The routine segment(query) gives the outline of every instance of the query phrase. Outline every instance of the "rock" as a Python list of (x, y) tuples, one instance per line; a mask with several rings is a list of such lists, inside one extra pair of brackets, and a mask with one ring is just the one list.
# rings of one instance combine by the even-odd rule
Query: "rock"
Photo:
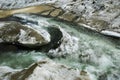
[(57, 29), (62, 33), (62, 37), (57, 41), (57, 45), (58, 43), (59, 45), (57, 48), (49, 50), (49, 52), (47, 54), (50, 56), (55, 57), (59, 57), (64, 56), (64, 57), (69, 54), (75, 53), (78, 49), (78, 43), (79, 39), (76, 37), (72, 36), (65, 31), (65, 30), (60, 27), (56, 27), (56, 29)]
[[(79, 24), (83, 24), (89, 26), (89, 29), (95, 30), (96, 31), (102, 33), (101, 31), (104, 30), (109, 30), (114, 33), (120, 34), (119, 31), (120, 33), (120, 25), (118, 21), (120, 21), (120, 11), (119, 7), (120, 3), (119, 0), (112, 1), (110, 0), (105, 1), (101, 0), (78, 0), (72, 1), (74, 0), (68, 0), (62, 1), (58, 0), (60, 1), (56, 2), (57, 6), (61, 7), (64, 11), (69, 13), (73, 12), (73, 14), (71, 15), (75, 15), (79, 17), (73, 20), (75, 20), (75, 23)], [(69, 16), (70, 17), (66, 19), (66, 18), (68, 15), (65, 17), (63, 17), (63, 20), (65, 20), (69, 21), (71, 19), (68, 19), (72, 16)], [(106, 33), (105, 35), (107, 35)], [(113, 34), (112, 36), (114, 36)], [(119, 37), (118, 35), (117, 37)]]
[(58, 18), (66, 21), (71, 21), (69, 22), (73, 21), (76, 17), (77, 16), (69, 12), (67, 12), (65, 13), (58, 17)]
[(15, 70), (7, 66), (0, 66), (0, 80), (9, 80), (11, 79), (7, 79), (10, 77), (5, 75), (8, 75), (15, 71)]
[(41, 13), (39, 14), (49, 11), (54, 11), (55, 8), (56, 10), (56, 8), (48, 4), (44, 4), (46, 5), (42, 4), (38, 6), (33, 7), (35, 6), (28, 7), (21, 9), (7, 10), (3, 11), (5, 10), (1, 10), (0, 13), (0, 18), (3, 18), (9, 16), (13, 14), (22, 13)]
[(23, 25), (17, 22), (11, 22), (7, 23), (3, 26), (0, 27), (0, 39), (1, 43), (7, 43), (16, 44), (20, 44), (24, 46), (30, 47), (41, 46), (49, 43), (50, 41), (50, 36), (48, 32), (44, 30), (34, 26), (30, 27), (32, 26)]
[(1, 80), (91, 80), (87, 72), (85, 71), (81, 71), (73, 69), (61, 64), (59, 64), (49, 60), (44, 60), (40, 61), (31, 65), (31, 66), (25, 69), (21, 70), (17, 70), (8, 74), (4, 75)]
[[(24, 0), (18, 0), (13, 2), (12, 0), (8, 1), (10, 0), (3, 1), (1, 0), (0, 3), (1, 1), (0, 8), (5, 9), (13, 9), (14, 7), (14, 9), (18, 8), (22, 8), (25, 7), (38, 5), (43, 4), (48, 4), (46, 3), (50, 4), (48, 3), (53, 3), (57, 0), (47, 0), (43, 1), (39, 0), (26, 0), (28, 1)], [(20, 4), (21, 4), (21, 5), (20, 6)]]
[[(4, 74), (6, 73), (13, 72), (15, 70), (7, 66), (0, 66), (0, 77)], [(0, 79), (0, 80), (1, 80), (2, 79)]]
[[(27, 24), (31, 26), (34, 26), (33, 28), (35, 28), (35, 26), (36, 25), (34, 25), (28, 22), (31, 21), (29, 22), (33, 22), (37, 23), (36, 26), (44, 26), (45, 30), (49, 33), (50, 37), (50, 39), (51, 41), (47, 44), (43, 46), (41, 46), (39, 50), (41, 51), (48, 52), (47, 55), (51, 56), (52, 57), (58, 57), (65, 56), (69, 54), (71, 54), (78, 50), (78, 43), (79, 41), (77, 37), (72, 36), (69, 34), (60, 26), (52, 24), (50, 24), (50, 22), (46, 20), (41, 20), (42, 17), (34, 16), (36, 15), (22, 14), (17, 14), (13, 16), (12, 19), (15, 17), (16, 18), (21, 19), (20, 22), (25, 22), (23, 21), (27, 22), (24, 24)], [(47, 38), (46, 36), (45, 38)]]
[(81, 72), (80, 70), (80, 77), (81, 75), (80, 80), (89, 80), (91, 79), (87, 76), (89, 76), (87, 72), (82, 70)]
[(100, 32), (106, 35), (117, 37), (120, 37), (120, 34), (116, 32), (105, 30), (104, 30)]
[(63, 12), (62, 9), (56, 9), (50, 13), (50, 16), (55, 17), (57, 17)]
[[(1, 9), (10, 9), (21, 8), (23, 9), (20, 9), (8, 11), (1, 10), (0, 13), (0, 17), (4, 17), (3, 18), (9, 15), (11, 15), (17, 13), (37, 13), (41, 15), (44, 15), (54, 17), (60, 18), (60, 19), (68, 21), (73, 21), (78, 24), (83, 24), (91, 27), (89, 27), (89, 28), (98, 32), (103, 33), (100, 31), (105, 30), (109, 30), (113, 32), (115, 32), (119, 34), (120, 30), (120, 23), (119, 25), (120, 17), (120, 9), (119, 4), (120, 6), (120, 1), (118, 0), (111, 1), (111, 0), (104, 1), (104, 0), (70, 0), (43, 0), (45, 1), (37, 0), (32, 1), (30, 0), (19, 0), (16, 2), (15, 0), (13, 3), (13, 0), (9, 1), (8, 0), (4, 1), (0, 0), (1, 3), (0, 4)], [(29, 6), (33, 6), (32, 7), (28, 7)], [(23, 8), (24, 7), (26, 7), (28, 8)], [(107, 35), (106, 33), (105, 35)], [(112, 36), (114, 36), (113, 34)], [(22, 5), (19, 5), (20, 4)]]

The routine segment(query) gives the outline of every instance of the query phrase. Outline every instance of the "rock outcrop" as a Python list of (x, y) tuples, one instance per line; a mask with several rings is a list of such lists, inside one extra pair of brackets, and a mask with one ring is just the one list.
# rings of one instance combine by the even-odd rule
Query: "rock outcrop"
[(90, 77), (90, 75), (85, 71), (81, 71), (73, 69), (61, 64), (58, 64), (52, 61), (48, 60), (42, 60), (44, 61), (40, 61), (31, 65), (31, 66), (26, 69), (20, 70), (14, 70), (8, 67), (0, 67), (1, 70), (2, 68), (2, 73), (0, 73), (0, 80), (91, 80)]
[(28, 47), (41, 46), (49, 43), (50, 41), (50, 36), (48, 32), (42, 29), (38, 28), (34, 26), (32, 27), (27, 25), (23, 25), (17, 22), (7, 22), (9, 23), (4, 23), (4, 25), (0, 26), (0, 43), (5, 43), (18, 44), (23, 45)]
[[(28, 1), (21, 0), (23, 1), (19, 0), (16, 2), (11, 0), (11, 2), (6, 0), (4, 2), (1, 0), (1, 6), (0, 4), (1, 9), (9, 9), (22, 8), (24, 9), (20, 9), (4, 11), (3, 10), (0, 12), (0, 16), (4, 16), (5, 17), (4, 15), (11, 15), (17, 13), (39, 13), (41, 15), (56, 17), (60, 19), (76, 23), (83, 26), (101, 33), (107, 35), (111, 36), (120, 37), (120, 22), (119, 24), (120, 18), (120, 6), (119, 8), (120, 3), (119, 0), (113, 0), (115, 1), (109, 0), (105, 1), (101, 0), (63, 0), (47, 0), (43, 1), (39, 0), (35, 1), (27, 0)], [(20, 3), (22, 3), (22, 5), (17, 5)], [(32, 6), (33, 7), (28, 7), (28, 6)], [(25, 7), (27, 8), (24, 8)]]

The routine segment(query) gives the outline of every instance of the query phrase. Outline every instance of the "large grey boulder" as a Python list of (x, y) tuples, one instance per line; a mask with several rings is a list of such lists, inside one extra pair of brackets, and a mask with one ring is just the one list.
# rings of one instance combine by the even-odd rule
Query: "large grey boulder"
[(3, 25), (0, 26), (0, 43), (6, 43), (17, 44), (21, 44), (21, 45), (29, 47), (40, 46), (47, 44), (50, 42), (50, 37), (49, 33), (45, 30), (38, 27), (32, 26), (32, 27), (27, 25), (23, 25), (17, 22), (10, 22), (6, 23), (3, 24), (2, 22)]

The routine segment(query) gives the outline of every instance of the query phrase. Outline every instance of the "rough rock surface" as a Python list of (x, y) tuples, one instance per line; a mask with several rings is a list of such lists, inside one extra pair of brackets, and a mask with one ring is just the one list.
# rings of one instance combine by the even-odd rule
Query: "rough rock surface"
[(50, 42), (50, 36), (48, 32), (42, 29), (41, 29), (34, 27), (26, 26), (21, 24), (17, 22), (7, 22), (9, 23), (4, 23), (4, 25), (0, 26), (0, 42), (3, 43), (19, 44), (21, 44), (28, 47), (39, 46), (47, 44)]
[(52, 61), (48, 60), (43, 60), (45, 61), (41, 61), (37, 63), (35, 63), (28, 68), (26, 69), (20, 70), (16, 70), (16, 71), (8, 67), (0, 67), (1, 70), (2, 68), (2, 73), (0, 73), (0, 80), (91, 80), (89, 74), (85, 71), (81, 71), (73, 69), (61, 64), (58, 64)]
[[(1, 9), (8, 9), (17, 8), (21, 8), (29, 6), (37, 5), (42, 4), (50, 4), (50, 6), (49, 7), (50, 9), (48, 10), (42, 6), (41, 8), (37, 6), (37, 8), (34, 7), (22, 10), (14, 11), (12, 12), (14, 13), (18, 13), (22, 11), (24, 12), (26, 11), (30, 13), (40, 12), (41, 15), (45, 15), (54, 17), (58, 16), (57, 17), (63, 20), (72, 21), (79, 24), (79, 25), (83, 25), (83, 26), (91, 29), (102, 33), (108, 35), (113, 36), (120, 37), (120, 9), (119, 4), (120, 6), (120, 1), (118, 0), (105, 0), (107, 1), (101, 0), (43, 0), (45, 1), (39, 0), (22, 0), (12, 1), (14, 0), (9, 1), (7, 0), (5, 1), (1, 0), (0, 3), (1, 1), (0, 5)], [(36, 9), (38, 9), (41, 11), (36, 11)], [(44, 5), (44, 7), (48, 6), (49, 5)], [(21, 4), (23, 5), (18, 5)], [(49, 3), (53, 3), (51, 4)]]

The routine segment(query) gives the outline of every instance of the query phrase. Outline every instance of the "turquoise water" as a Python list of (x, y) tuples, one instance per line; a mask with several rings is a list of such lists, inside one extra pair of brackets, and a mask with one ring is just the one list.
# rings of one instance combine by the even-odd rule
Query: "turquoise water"
[[(55, 58), (51, 59), (53, 60), (60, 63), (70, 66), (73, 68), (77, 69), (84, 70), (88, 71), (93, 79), (94, 80), (98, 80), (96, 79), (102, 80), (102, 77), (99, 76), (106, 74), (108, 75), (105, 78), (108, 80), (119, 80), (120, 72), (120, 39), (110, 38), (112, 37), (107, 37), (98, 33), (74, 24), (66, 22), (62, 22), (58, 20), (55, 20), (51, 18), (48, 18), (38, 17), (44, 21), (45, 20), (50, 24), (58, 25), (64, 29), (67, 32), (71, 35), (76, 37), (79, 38), (79, 49), (74, 53), (63, 58)], [(0, 65), (3, 66), (9, 66), (13, 68), (23, 68), (27, 67), (34, 62), (38, 61), (42, 59), (49, 58), (45, 53), (39, 52), (34, 50), (30, 51), (24, 50), (25, 51), (9, 52), (4, 53), (6, 52), (0, 54)]]
[(5, 53), (0, 54), (0, 65), (3, 66), (9, 66), (13, 68), (19, 68), (19, 69), (27, 67), (32, 64), (32, 63), (37, 61), (38, 58), (41, 59), (48, 57), (40, 52), (30, 51), (26, 51), (12, 52), (13, 51)]

